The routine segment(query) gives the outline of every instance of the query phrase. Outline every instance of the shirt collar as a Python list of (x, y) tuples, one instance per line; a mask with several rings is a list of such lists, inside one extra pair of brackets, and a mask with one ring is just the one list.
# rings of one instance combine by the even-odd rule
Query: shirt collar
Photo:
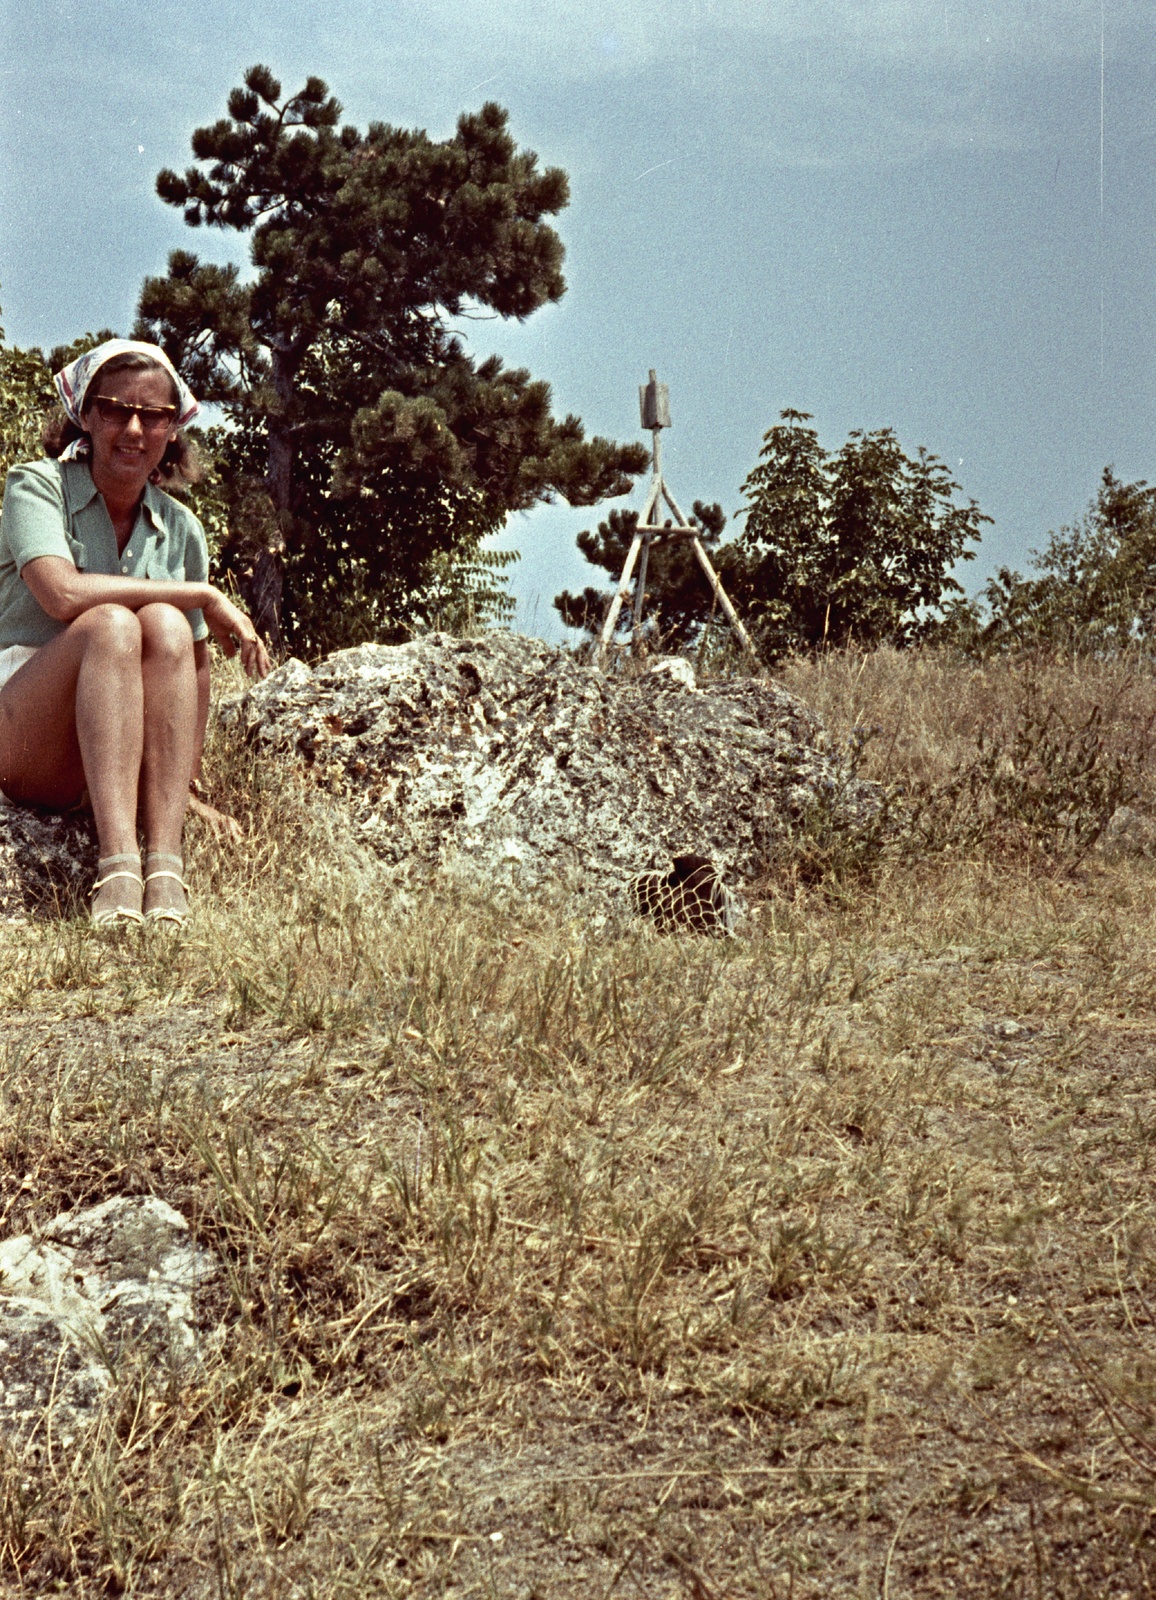
[[(98, 495), (88, 462), (83, 459), (61, 463), (61, 468), (65, 498), (69, 514), (73, 515), (87, 507)], [(164, 532), (162, 492), (150, 483), (146, 485), (140, 507), (156, 531)]]
[(150, 483), (146, 485), (142, 499), (142, 509), (156, 531), (164, 533), (165, 527), (163, 516), (163, 492)]
[(60, 464), (64, 492), (67, 508), (71, 515), (83, 509), (98, 495), (87, 461), (81, 460), (74, 460)]

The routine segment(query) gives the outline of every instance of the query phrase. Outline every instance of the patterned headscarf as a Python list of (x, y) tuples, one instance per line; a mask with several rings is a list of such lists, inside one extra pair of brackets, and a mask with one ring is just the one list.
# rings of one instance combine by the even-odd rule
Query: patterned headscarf
[[(133, 353), (147, 356), (171, 377), (177, 392), (178, 415), (174, 420), (174, 426), (183, 427), (199, 413), (200, 405), (163, 350), (155, 344), (119, 339), (110, 339), (82, 355), (55, 375), (54, 381), (68, 419), (76, 426), (83, 428), (82, 416), (86, 394), (99, 369), (112, 358), (120, 354)], [(88, 439), (78, 439), (69, 444), (61, 455), (60, 460), (77, 460), (91, 453)]]

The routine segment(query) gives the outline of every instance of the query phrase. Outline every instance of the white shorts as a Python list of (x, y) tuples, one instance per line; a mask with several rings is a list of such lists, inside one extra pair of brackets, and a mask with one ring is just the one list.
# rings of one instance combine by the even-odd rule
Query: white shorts
[(36, 652), (38, 647), (14, 645), (0, 649), (0, 689)]

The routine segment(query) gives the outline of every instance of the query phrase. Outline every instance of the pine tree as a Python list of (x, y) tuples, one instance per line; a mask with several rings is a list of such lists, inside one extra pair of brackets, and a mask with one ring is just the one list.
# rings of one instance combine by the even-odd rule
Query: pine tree
[[(643, 625), (648, 644), (664, 651), (677, 651), (694, 643), (713, 613), (713, 595), (687, 541), (653, 544), (648, 560)], [(613, 509), (593, 534), (586, 529), (577, 535), (577, 544), (588, 561), (618, 580), (637, 527), (638, 511)], [(591, 639), (601, 632), (612, 593), (589, 585), (579, 595), (566, 590), (555, 598), (554, 606), (567, 626), (583, 629)], [(720, 505), (695, 501), (691, 521), (699, 529), (699, 539), (717, 567), (721, 564), (725, 585), (733, 546), (717, 548), (726, 519)], [(632, 628), (632, 606), (625, 605), (619, 615), (618, 630), (623, 635)]]
[(514, 512), (560, 495), (579, 506), (624, 493), (647, 459), (642, 447), (586, 437), (577, 417), (553, 418), (548, 385), (491, 357), (478, 363), (449, 323), (478, 313), (521, 319), (563, 295), (562, 242), (547, 221), (568, 203), (567, 176), (516, 145), (498, 104), (462, 116), (449, 140), (373, 122), (364, 133), (340, 124), (341, 108), (318, 77), (288, 97), (267, 67), (256, 66), (228, 98), (228, 117), (193, 133), (194, 164), (181, 176), (166, 170), (156, 180), (161, 199), (183, 209), (186, 222), (251, 232), (252, 279), (183, 250), (171, 254), (167, 276), (145, 281), (137, 335), (160, 341), (200, 395), (222, 405), (232, 425), (213, 440), (232, 516), (223, 562), (236, 572), (264, 633), (278, 643), (283, 625), (299, 650), (403, 631), (458, 560), (492, 593), (496, 562), (481, 545)]

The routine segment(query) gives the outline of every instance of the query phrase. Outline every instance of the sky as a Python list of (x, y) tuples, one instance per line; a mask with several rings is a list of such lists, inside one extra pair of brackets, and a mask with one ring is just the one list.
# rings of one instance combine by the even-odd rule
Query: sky
[[(157, 170), (188, 165), (192, 129), (223, 115), (228, 91), (254, 61), (268, 63), (288, 90), (320, 74), (358, 127), (379, 120), (449, 136), (460, 113), (493, 98), (508, 109), (515, 138), (570, 174), (572, 201), (557, 223), (567, 248), (567, 296), (520, 324), (471, 323), (471, 344), (552, 383), (556, 412), (580, 414), (590, 433), (638, 438), (637, 389), (651, 367), (670, 385), (673, 426), (663, 437), (665, 474), (680, 504), (715, 499), (733, 516), (765, 432), (787, 406), (812, 413), (823, 444), (837, 449), (852, 429), (894, 428), (905, 448), (932, 450), (991, 518), (977, 561), (960, 574), (970, 589), (1083, 512), (1109, 462), (1124, 479), (1154, 478), (1156, 168), (1156, 10), (1133, 0), (657, 0), (645, 8), (601, 0), (327, 0), (254, 0), (180, 8), (90, 0), (0, 0), (0, 318), (12, 343), (50, 347), (102, 326), (128, 332), (140, 284), (177, 246), (244, 262), (244, 236), (189, 229), (153, 192)], [(601, 516), (561, 504), (514, 517), (502, 541), (522, 554), (512, 576), (524, 630), (561, 636), (550, 601), (558, 589), (600, 580), (574, 548), (575, 534)]]

